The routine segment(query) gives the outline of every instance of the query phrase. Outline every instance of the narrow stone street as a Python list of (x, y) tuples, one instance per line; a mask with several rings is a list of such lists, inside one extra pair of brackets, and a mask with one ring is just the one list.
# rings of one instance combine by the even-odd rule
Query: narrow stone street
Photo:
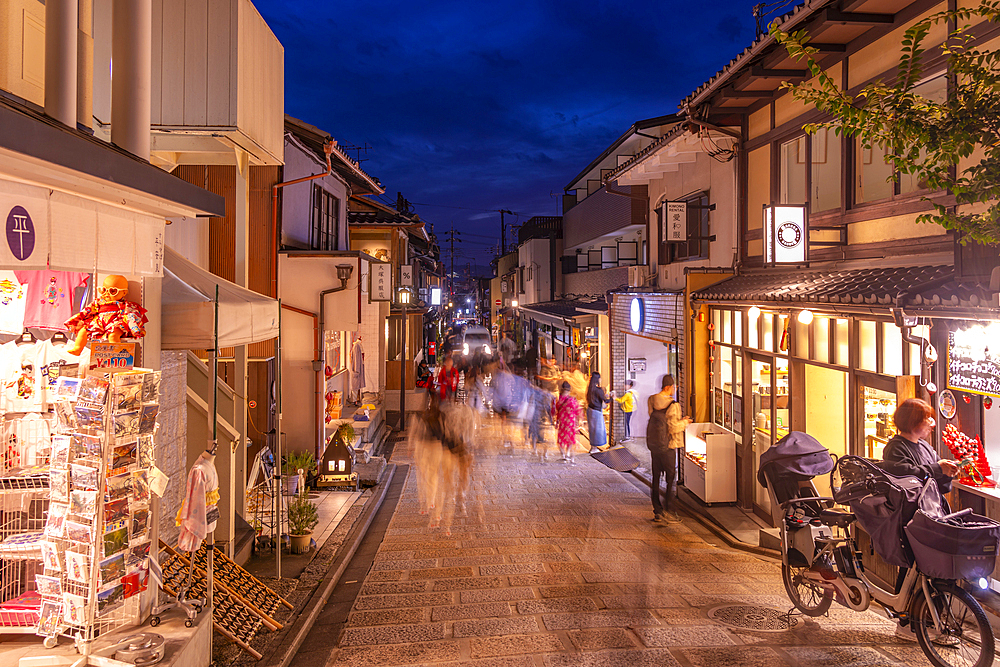
[[(404, 490), (365, 579), (354, 583), (360, 590), (335, 644), (322, 616), (294, 661), (298, 665), (360, 666), (365, 665), (464, 664), (491, 666), (646, 665), (733, 666), (927, 664), (916, 646), (893, 637), (894, 624), (871, 611), (861, 614), (835, 606), (828, 617), (813, 620), (793, 615), (793, 627), (784, 629), (790, 604), (781, 585), (780, 565), (722, 546), (691, 519), (669, 526), (652, 523), (648, 496), (624, 477), (582, 454), (574, 467), (557, 461), (541, 462), (516, 447), (511, 454), (479, 455), (474, 468), (468, 516), (456, 519), (449, 535), (427, 527), (427, 517), (419, 513), (415, 470), (411, 464)], [(406, 442), (401, 442), (391, 460), (398, 464), (410, 463)]]

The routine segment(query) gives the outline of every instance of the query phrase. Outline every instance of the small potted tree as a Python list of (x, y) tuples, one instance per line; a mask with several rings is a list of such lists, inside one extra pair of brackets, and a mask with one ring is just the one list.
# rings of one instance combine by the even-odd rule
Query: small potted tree
[(310, 452), (297, 452), (291, 451), (285, 457), (285, 462), (282, 468), (282, 473), (284, 477), (283, 487), (285, 495), (295, 495), (299, 490), (299, 469), (303, 470), (307, 479), (316, 466), (314, 455)]
[(287, 514), (291, 553), (296, 554), (307, 553), (310, 547), (312, 529), (319, 523), (318, 510), (315, 504), (309, 498), (308, 493), (304, 488), (288, 505)]

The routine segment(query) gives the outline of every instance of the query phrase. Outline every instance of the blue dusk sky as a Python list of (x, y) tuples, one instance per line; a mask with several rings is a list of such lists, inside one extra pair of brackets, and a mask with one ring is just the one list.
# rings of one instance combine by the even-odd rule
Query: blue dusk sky
[(464, 239), (455, 265), (485, 274), (500, 232), (499, 208), (512, 210), (507, 223), (518, 224), (535, 215), (560, 215), (562, 188), (636, 121), (676, 112), (678, 101), (697, 88), (754, 40), (753, 0), (716, 0), (708, 2), (631, 2), (539, 0), (501, 2), (253, 0), (285, 49), (285, 112), (329, 132), (343, 145), (369, 145), (368, 151), (348, 151), (386, 188), (385, 200), (393, 202), (400, 191), (441, 238), (454, 225)]

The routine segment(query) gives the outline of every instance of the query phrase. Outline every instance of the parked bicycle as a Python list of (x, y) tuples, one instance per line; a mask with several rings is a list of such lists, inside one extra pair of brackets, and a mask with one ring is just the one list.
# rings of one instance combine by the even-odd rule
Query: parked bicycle
[[(962, 584), (963, 580), (984, 588), (994, 567), (1000, 534), (1000, 524), (966, 510), (951, 514), (933, 479), (925, 483), (916, 477), (891, 475), (887, 464), (877, 464), (854, 455), (835, 459), (814, 437), (794, 431), (762, 455), (758, 479), (768, 490), (775, 523), (780, 526), (783, 582), (792, 604), (805, 615), (813, 617), (824, 615), (834, 601), (860, 613), (875, 603), (902, 626), (912, 626), (917, 642), (930, 661), (938, 667), (986, 667), (993, 663), (995, 648), (994, 634), (981, 606)], [(873, 550), (888, 563), (905, 569), (893, 589), (878, 582), (865, 570), (858, 545), (859, 528), (870, 536)], [(812, 479), (829, 473), (832, 497), (820, 497)], [(837, 505), (849, 505), (848, 512)]]

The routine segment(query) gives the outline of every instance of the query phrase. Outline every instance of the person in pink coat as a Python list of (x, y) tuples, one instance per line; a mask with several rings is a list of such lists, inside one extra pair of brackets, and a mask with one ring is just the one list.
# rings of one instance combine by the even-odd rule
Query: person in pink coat
[(551, 412), (553, 421), (556, 425), (557, 431), (557, 441), (563, 460), (575, 465), (574, 447), (575, 447), (579, 420), (583, 413), (580, 403), (571, 394), (571, 384), (564, 381), (561, 386), (560, 396), (553, 402)]

